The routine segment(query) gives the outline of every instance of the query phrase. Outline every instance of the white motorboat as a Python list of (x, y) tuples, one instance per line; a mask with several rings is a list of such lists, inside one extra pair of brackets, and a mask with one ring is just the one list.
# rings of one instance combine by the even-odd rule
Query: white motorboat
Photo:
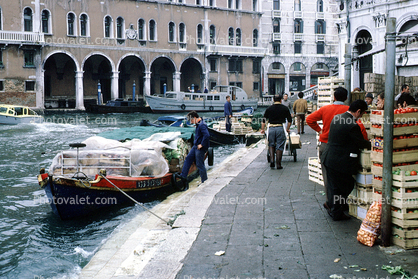
[(42, 116), (39, 115), (34, 111), (28, 107), (24, 106), (12, 105), (4, 104), (0, 104), (0, 124), (10, 125), (14, 125), (22, 123), (34, 123), (42, 121)]
[(153, 112), (173, 112), (196, 111), (201, 112), (224, 111), (224, 105), (226, 101), (226, 96), (231, 96), (231, 103), (233, 111), (239, 111), (249, 107), (257, 108), (258, 99), (250, 99), (242, 88), (234, 86), (215, 86), (211, 92), (205, 93), (173, 91), (169, 91), (162, 95), (145, 96), (147, 102)]

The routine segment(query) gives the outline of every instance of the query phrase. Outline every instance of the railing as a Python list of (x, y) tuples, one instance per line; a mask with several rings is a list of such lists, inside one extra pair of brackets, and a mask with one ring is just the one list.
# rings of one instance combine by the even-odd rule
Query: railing
[(300, 11), (294, 11), (294, 18), (303, 18), (303, 13)]
[(316, 34), (316, 41), (319, 42), (321, 41), (322, 42), (326, 41), (325, 40), (325, 35), (323, 34)]
[(212, 44), (208, 46), (208, 52), (218, 53), (235, 54), (244, 54), (259, 55), (263, 55), (265, 54), (267, 50), (266, 48), (258, 47), (249, 47), (239, 46), (219, 45), (212, 45)]
[(279, 10), (272, 10), (272, 16), (273, 18), (277, 18), (281, 17), (281, 11)]
[(0, 31), (0, 41), (5, 41), (18, 42), (25, 43), (23, 42), (32, 43), (43, 43), (45, 42), (43, 33), (25, 32), (5, 31)]
[(294, 41), (302, 41), (303, 39), (303, 34), (294, 34)]
[(273, 33), (273, 41), (280, 41), (281, 39), (281, 33)]
[(313, 86), (309, 88), (302, 91), (304, 93), (304, 97), (302, 98), (307, 99), (312, 99), (314, 94), (314, 90), (318, 91), (318, 85), (314, 85), (316, 86)]
[(324, 13), (325, 12), (318, 12), (316, 13), (316, 17), (317, 21), (319, 19), (324, 19), (325, 18)]

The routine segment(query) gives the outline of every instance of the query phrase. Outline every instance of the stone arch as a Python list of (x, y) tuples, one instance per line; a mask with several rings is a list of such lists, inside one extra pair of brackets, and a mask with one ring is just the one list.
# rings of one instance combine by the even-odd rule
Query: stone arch
[(325, 77), (330, 75), (330, 70), (328, 66), (324, 63), (322, 62), (318, 62), (314, 64), (313, 64), (311, 68), (310, 69), (310, 86), (313, 86), (318, 84), (318, 78), (321, 77)]
[(132, 53), (123, 55), (117, 64), (117, 68), (119, 73), (118, 89), (119, 87), (118, 97), (132, 99), (133, 93), (133, 88), (135, 83), (135, 99), (144, 96), (144, 81), (146, 65), (143, 59), (139, 55)]
[(180, 65), (181, 78), (180, 79), (180, 91), (186, 91), (192, 84), (198, 87), (194, 87), (194, 91), (200, 90), (201, 92), (204, 87), (204, 78), (202, 78), (204, 68), (201, 62), (196, 58), (192, 56), (189, 56), (182, 61)]
[(289, 71), (289, 92), (295, 92), (302, 91), (306, 89), (306, 66), (301, 62), (295, 62), (290, 66)]
[[(354, 45), (357, 50), (358, 54), (359, 55), (360, 55), (372, 49), (372, 36), (370, 31), (366, 29), (360, 29), (356, 34), (356, 36), (354, 40)], [(359, 66), (358, 65), (359, 73), (359, 78), (360, 82), (359, 84), (360, 88), (364, 88), (364, 74), (367, 73), (372, 73), (373, 71), (373, 56), (369, 55), (371, 56), (362, 57), (362, 58), (358, 60)]]
[(105, 55), (101, 53), (91, 53), (85, 57), (82, 63), (82, 69), (84, 72), (83, 83), (84, 93), (84, 97), (90, 99), (97, 99), (98, 84), (100, 83), (103, 102), (104, 103), (112, 99), (112, 81), (115, 70), (113, 61)]
[(166, 90), (171, 92), (174, 88), (174, 75), (177, 71), (176, 65), (171, 58), (164, 55), (165, 56), (159, 56), (154, 58), (150, 64), (151, 80), (151, 86), (150, 91), (151, 95), (156, 94), (164, 94), (164, 83), (166, 86)]
[(268, 69), (267, 73), (268, 81), (268, 91), (270, 95), (282, 94), (282, 96), (285, 92), (285, 81), (286, 73), (285, 66), (280, 62), (273, 61), (269, 66)]

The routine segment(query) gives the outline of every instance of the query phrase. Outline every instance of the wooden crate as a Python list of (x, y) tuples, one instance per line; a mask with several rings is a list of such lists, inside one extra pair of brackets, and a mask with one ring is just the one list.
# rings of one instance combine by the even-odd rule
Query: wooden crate
[(395, 235), (397, 235), (402, 238), (409, 238), (407, 239), (417, 238), (418, 240), (418, 227), (414, 228), (408, 228), (404, 229), (400, 227), (394, 226), (393, 226), (392, 230), (392, 234)]
[(360, 155), (360, 162), (363, 169), (371, 169), (371, 164), (372, 166), (371, 159), (371, 151), (369, 150), (362, 150), (361, 154)]
[[(410, 164), (412, 165), (398, 166), (394, 166), (392, 167), (392, 171), (399, 169), (402, 171), (406, 171), (417, 170), (418, 168), (418, 164)], [(372, 165), (371, 167), (371, 171), (373, 174), (373, 175), (382, 177), (383, 173), (383, 167)]]
[[(400, 136), (404, 135), (417, 134), (418, 132), (418, 125), (413, 125), (415, 126), (398, 127), (394, 127), (393, 130), (393, 136)], [(378, 128), (371, 126), (370, 131), (372, 135), (383, 137), (384, 130), (382, 125), (380, 128)]]
[(382, 80), (384, 76), (383, 74), (369, 73), (364, 73), (364, 83), (369, 83), (382, 82)]
[[(418, 188), (418, 175), (407, 176), (405, 175), (405, 171), (401, 171), (399, 175), (393, 174), (393, 186), (404, 188)], [(415, 165), (416, 169), (418, 169), (418, 165)]]
[(373, 187), (377, 189), (382, 190), (383, 184), (383, 182), (379, 180), (375, 179), (373, 179), (372, 182)]
[(395, 245), (399, 246), (404, 249), (413, 249), (418, 248), (418, 238), (416, 239), (404, 239), (402, 238), (392, 237), (392, 241)]
[[(394, 114), (394, 120), (393, 118), (394, 123), (401, 123), (416, 122), (418, 118), (418, 112), (412, 112), (410, 113)], [(370, 118), (370, 122), (374, 124), (383, 124), (385, 119), (384, 116), (384, 111), (382, 110), (378, 110), (376, 111), (380, 113), (382, 113), (380, 115), (371, 113)], [(375, 111), (377, 110), (372, 110), (372, 112)]]
[[(418, 220), (414, 220), (402, 219), (404, 216), (405, 215), (400, 213), (394, 212), (392, 210), (392, 223), (393, 223), (403, 228), (405, 228), (418, 227)], [(418, 214), (414, 214), (414, 215), (418, 215)], [(418, 217), (416, 217), (414, 218), (418, 218)]]
[[(416, 138), (398, 139), (393, 140), (393, 149), (397, 149), (414, 147), (418, 146), (418, 137), (414, 137)], [(372, 141), (372, 147), (377, 147), (375, 148), (383, 149), (384, 144), (384, 140), (382, 139), (378, 139), (374, 138)]]
[[(392, 157), (393, 159), (393, 164), (404, 163), (409, 162), (413, 162), (417, 161), (418, 155), (418, 150), (412, 150), (410, 151), (405, 151), (397, 152), (393, 153)], [(373, 162), (382, 163), (383, 165), (383, 152), (379, 152), (373, 151), (371, 153), (371, 161)]]
[(363, 202), (370, 203), (373, 199), (373, 186), (371, 185), (363, 185), (358, 183), (356, 184), (357, 194), (357, 198), (363, 201)]

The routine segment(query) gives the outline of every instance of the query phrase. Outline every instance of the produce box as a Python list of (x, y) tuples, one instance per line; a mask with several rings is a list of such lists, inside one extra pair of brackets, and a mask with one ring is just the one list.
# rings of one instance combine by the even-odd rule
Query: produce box
[[(363, 168), (366, 169), (371, 169), (371, 150), (362, 150), (361, 154), (360, 155), (360, 162)], [(367, 184), (369, 184), (368, 182)]]
[[(418, 172), (418, 164), (414, 164), (415, 162), (409, 165), (399, 166), (394, 166), (392, 167), (392, 171), (395, 171), (399, 169), (401, 171), (408, 171), (417, 170)], [(383, 166), (380, 164), (376, 164), (376, 163), (371, 166), (371, 171), (373, 175), (381, 177), (383, 173)]]
[[(418, 132), (418, 123), (413, 123), (415, 125), (410, 125), (411, 123), (410, 124), (395, 124), (393, 130), (393, 136), (399, 136), (417, 134)], [(376, 136), (383, 137), (384, 132), (383, 127), (383, 125), (377, 124), (372, 124), (370, 130), (371, 134), (372, 134)]]
[(407, 239), (417, 238), (418, 240), (418, 227), (414, 228), (409, 228), (405, 229), (401, 227), (395, 225), (393, 226), (392, 227), (392, 234), (402, 238), (409, 238)]
[[(401, 123), (403, 124), (411, 122), (417, 122), (418, 116), (418, 109), (409, 108), (411, 109), (409, 110), (414, 110), (414, 111), (402, 113), (394, 113), (394, 117), (393, 122), (396, 123)], [(382, 110), (372, 110), (371, 113), (370, 118), (370, 122), (374, 124), (383, 124), (385, 119), (384, 116), (384, 111)], [(400, 110), (396, 110), (394, 111), (398, 111)]]
[[(418, 146), (418, 135), (412, 135), (408, 136), (404, 136), (394, 137), (393, 144), (393, 149), (398, 149), (405, 148), (414, 147)], [(372, 146), (383, 150), (384, 142), (383, 138), (375, 137), (372, 141)], [(412, 126), (415, 127), (418, 131), (418, 126)]]
[(404, 249), (413, 249), (418, 248), (418, 238), (405, 239), (403, 238), (393, 236), (392, 239), (393, 244), (394, 244), (403, 248)]
[(365, 185), (371, 185), (372, 183), (373, 176), (371, 172), (360, 172), (356, 174), (356, 182), (364, 186)]
[[(393, 164), (409, 162), (414, 162), (417, 160), (418, 156), (418, 150), (409, 150), (411, 151), (406, 151), (394, 152), (392, 156), (393, 160)], [(374, 150), (371, 153), (371, 161), (373, 162), (382, 163), (383, 165), (383, 152), (378, 152)]]
[(360, 185), (362, 184), (357, 184), (357, 198), (362, 201), (367, 203), (371, 203), (373, 199), (373, 187), (372, 185), (368, 186)]

